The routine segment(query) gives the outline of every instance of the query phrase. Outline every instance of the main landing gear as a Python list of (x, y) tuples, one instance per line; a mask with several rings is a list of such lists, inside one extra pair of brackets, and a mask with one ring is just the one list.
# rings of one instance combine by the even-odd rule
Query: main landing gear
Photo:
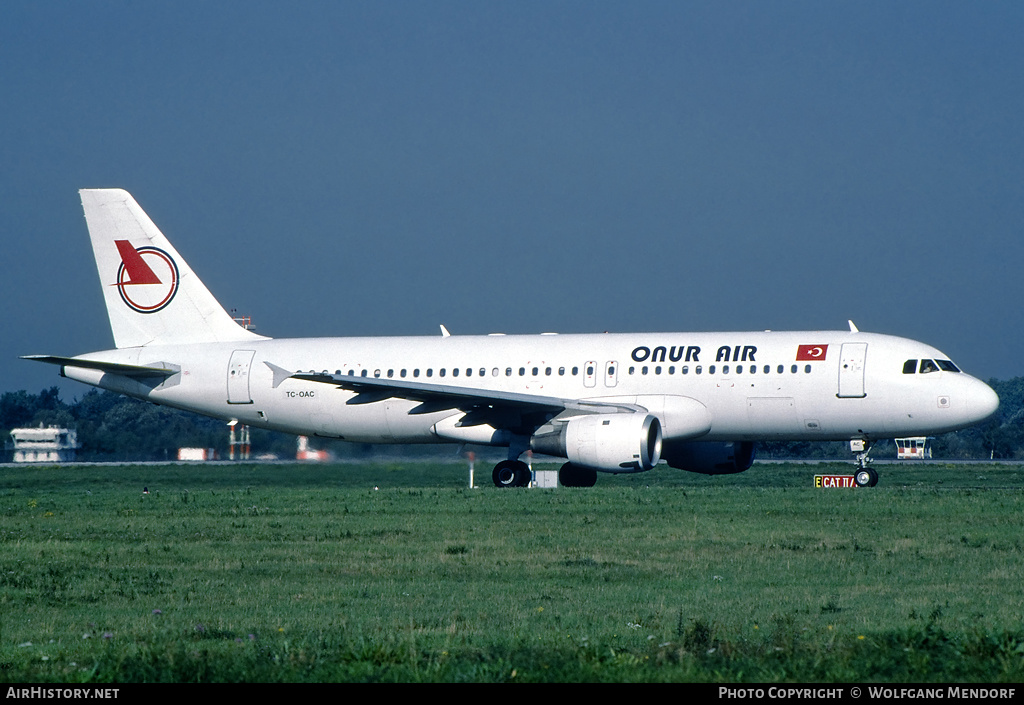
[(871, 447), (869, 441), (860, 439), (850, 441), (850, 447), (852, 452), (856, 453), (856, 460), (858, 467), (853, 479), (858, 487), (872, 487), (876, 486), (879, 478), (876, 471), (868, 466), (871, 461), (869, 454)]
[(509, 487), (527, 487), (531, 480), (531, 471), (527, 464), (518, 460), (506, 460), (497, 464), (494, 469), (492, 474), (492, 478), (495, 485), (500, 488)]
[(566, 463), (559, 469), (559, 483), (564, 487), (593, 487), (596, 483), (596, 471), (592, 469), (575, 465), (571, 463)]
[[(493, 470), (492, 477), (494, 483), (498, 488), (513, 487), (527, 487), (532, 479), (532, 472), (525, 462), (517, 460), (506, 460), (497, 464)], [(583, 467), (566, 462), (559, 471), (559, 484), (564, 487), (593, 487), (596, 483), (596, 471), (590, 468)]]

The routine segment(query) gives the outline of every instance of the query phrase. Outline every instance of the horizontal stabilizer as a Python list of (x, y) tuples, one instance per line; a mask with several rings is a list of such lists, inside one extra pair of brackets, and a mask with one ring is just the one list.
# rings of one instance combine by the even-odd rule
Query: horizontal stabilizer
[[(151, 366), (143, 366), (67, 357), (40, 355), (22, 356), (22, 359), (32, 360), (56, 365), (89, 369), (93, 369), (134, 378), (169, 377), (179, 372), (181, 368), (174, 368)], [(162, 365), (167, 363), (154, 363)]]

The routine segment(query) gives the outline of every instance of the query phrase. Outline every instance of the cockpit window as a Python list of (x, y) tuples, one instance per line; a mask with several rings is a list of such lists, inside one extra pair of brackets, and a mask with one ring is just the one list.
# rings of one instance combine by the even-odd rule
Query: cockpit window
[(959, 373), (961, 371), (955, 364), (948, 360), (932, 360), (926, 359), (920, 361), (920, 367), (918, 370), (918, 360), (908, 360), (904, 363), (903, 370), (903, 374), (913, 374), (916, 372), (922, 374), (941, 371)]

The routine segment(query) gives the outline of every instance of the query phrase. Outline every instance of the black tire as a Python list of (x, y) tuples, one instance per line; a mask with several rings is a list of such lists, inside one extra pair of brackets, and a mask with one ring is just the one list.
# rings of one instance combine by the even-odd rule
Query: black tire
[(870, 468), (859, 468), (855, 474), (855, 483), (860, 487), (873, 487), (877, 485), (878, 480), (878, 476), (877, 472)]
[(559, 471), (559, 483), (564, 487), (593, 487), (596, 483), (596, 471), (592, 469), (579, 466), (569, 463), (565, 463)]
[(524, 487), (528, 485), (530, 480), (530, 471), (528, 466), (523, 462), (516, 460), (506, 460), (497, 464), (493, 470), (492, 477), (495, 486), (500, 488), (511, 487)]

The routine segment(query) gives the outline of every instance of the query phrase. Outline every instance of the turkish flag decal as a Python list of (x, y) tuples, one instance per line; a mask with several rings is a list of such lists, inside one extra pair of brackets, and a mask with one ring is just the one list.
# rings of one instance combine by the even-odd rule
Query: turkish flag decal
[(826, 356), (828, 345), (800, 345), (797, 350), (796, 361), (811, 361), (824, 360)]

